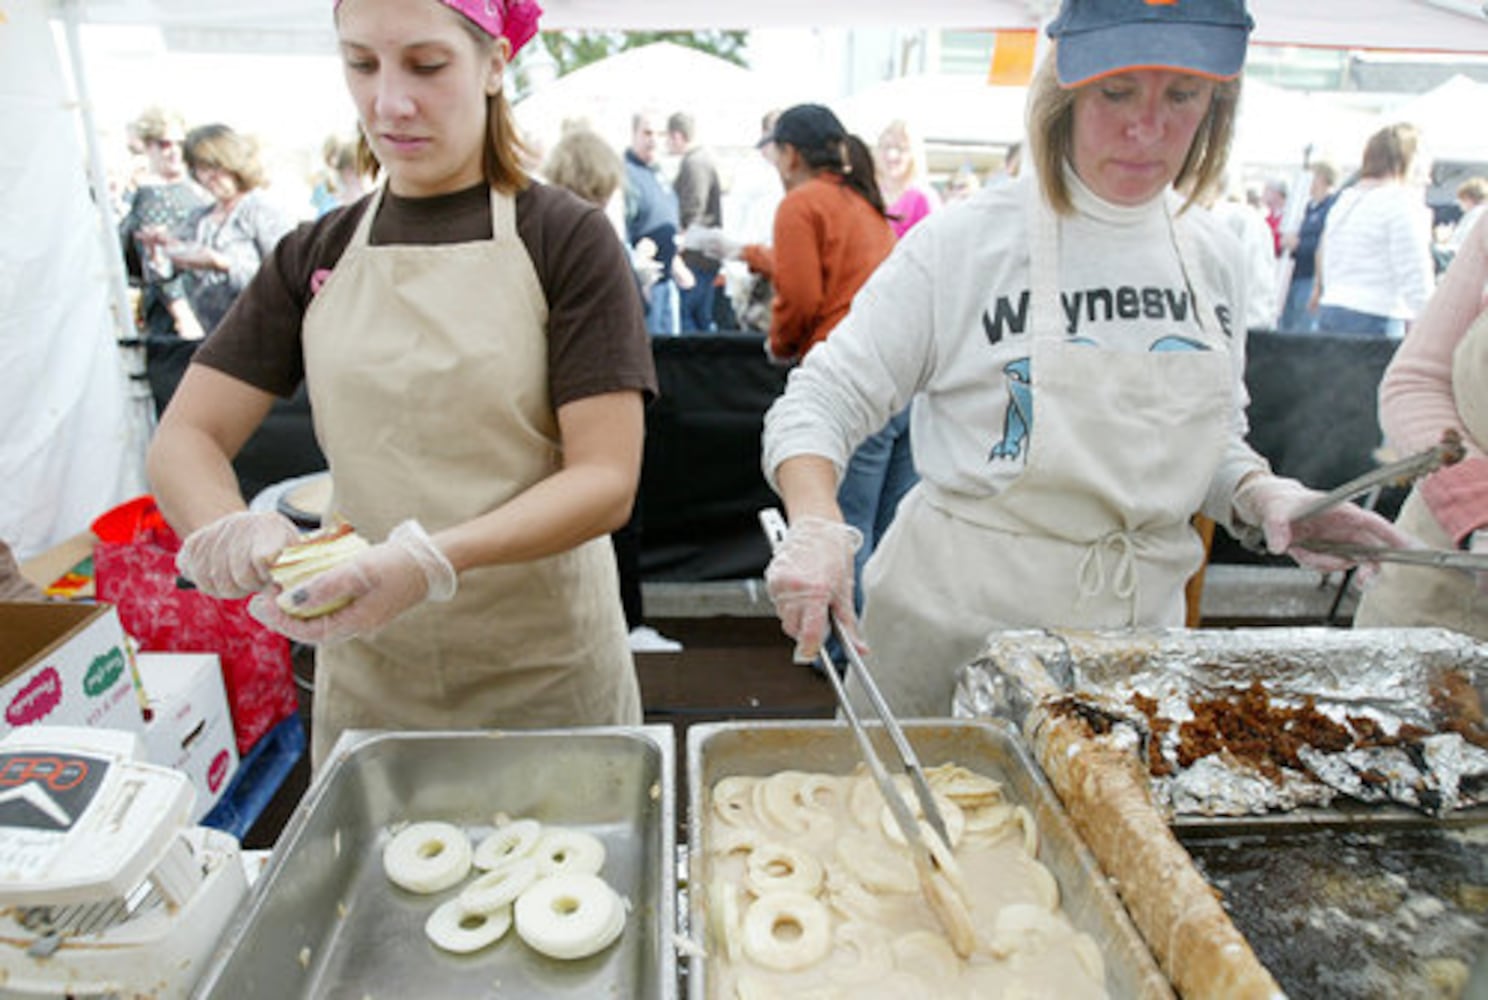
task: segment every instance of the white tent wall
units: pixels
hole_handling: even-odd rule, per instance
[[[0,535],[23,559],[83,529],[102,509],[143,490],[143,424],[120,359],[116,320],[110,304],[110,268],[119,265],[107,256],[101,217],[92,201],[76,110],[66,99],[45,9],[37,2],[0,2],[0,117],[10,138],[0,148],[0,428]]]

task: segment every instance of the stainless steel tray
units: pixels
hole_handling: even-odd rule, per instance
[[[227,931],[196,989],[197,997],[284,998],[535,997],[677,997],[678,983],[675,949],[675,742],[670,725],[503,732],[346,733],[291,818],[249,900]],[[448,894],[419,897],[397,890],[383,874],[381,856],[393,825],[437,818],[464,827],[476,838],[490,831],[496,811],[583,830],[600,838],[607,850],[603,876],[633,905],[619,942],[590,959],[566,963],[545,959],[510,933],[497,944],[471,956],[451,956],[433,947],[422,930],[427,916]]]
[[[1071,824],[1054,793],[1010,725],[1000,720],[985,721],[903,722],[905,733],[926,767],[953,761],[1003,781],[1014,799],[1032,810],[1041,834],[1039,858],[1057,878],[1066,915],[1076,927],[1092,936],[1102,948],[1107,968],[1107,992],[1113,998],[1170,998],[1174,995],[1125,910]],[[702,804],[707,802],[707,790],[719,779],[732,775],[765,775],[790,768],[844,774],[851,772],[859,760],[856,744],[844,722],[696,723],[687,730],[689,885],[707,885],[708,878]],[[693,952],[687,964],[687,995],[693,1000],[707,997],[708,958]],[[700,892],[690,892],[688,909],[693,938],[701,942],[706,921]],[[868,727],[886,758],[891,751],[881,726]]]

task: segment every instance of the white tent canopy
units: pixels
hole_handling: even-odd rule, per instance
[[[1038,26],[1058,4],[1049,0],[769,0],[543,0],[545,29],[591,28],[644,30],[837,26],[937,26],[949,28],[1009,28]],[[1249,6],[1257,22],[1256,41],[1264,43],[1488,53],[1488,21],[1476,0],[1251,0]],[[213,36],[232,39],[235,46],[255,43],[281,51],[290,46],[329,45],[331,0],[57,0],[50,0],[55,7],[70,3],[82,6],[86,20],[98,22],[158,24],[201,41]]]

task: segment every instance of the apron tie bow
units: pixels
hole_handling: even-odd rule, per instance
[[[1127,530],[1119,529],[1108,533],[1088,545],[1077,567],[1078,594],[1082,600],[1095,597],[1108,589],[1113,596],[1130,602],[1130,624],[1136,621],[1138,580],[1133,537]],[[1115,558],[1108,575],[1105,556],[1108,551]]]

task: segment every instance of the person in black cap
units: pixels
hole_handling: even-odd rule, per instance
[[[1245,440],[1244,344],[1245,288],[1234,238],[1194,202],[1224,175],[1251,21],[1241,0],[1066,0],[1048,29],[1055,45],[1029,87],[1027,168],[1018,179],[936,213],[911,230],[858,294],[847,317],[795,372],[765,419],[763,467],[786,507],[791,528],[765,574],[770,596],[800,655],[815,656],[827,630],[828,609],[854,629],[852,567],[859,534],[843,522],[836,500],[836,480],[859,442],[914,399],[911,427],[920,484],[910,492],[863,574],[865,601],[861,640],[875,655],[875,675],[892,708],[902,716],[945,716],[951,712],[957,669],[974,658],[991,631],[1003,628],[1177,626],[1185,622],[1184,585],[1205,558],[1191,515],[1201,511],[1221,524],[1262,527],[1270,550],[1329,571],[1344,564],[1306,549],[1316,539],[1397,547],[1410,541],[1375,514],[1347,504],[1297,524],[1292,517],[1320,494],[1274,474]]]

